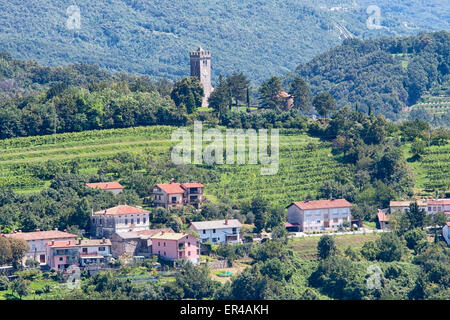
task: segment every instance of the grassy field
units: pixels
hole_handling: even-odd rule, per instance
[[[317,236],[315,237],[295,238],[290,240],[289,244],[291,248],[299,254],[303,259],[313,260],[317,259],[317,245],[321,237]],[[333,236],[335,240],[336,245],[342,252],[349,246],[355,249],[360,249],[366,241],[371,241],[376,240],[379,234],[366,233],[368,234],[344,235],[339,235]]]
[[[11,187],[14,191],[22,193],[38,192],[49,185],[49,181],[41,179],[34,175],[32,167],[38,165],[48,166],[54,163],[69,163],[74,160],[78,161],[80,173],[96,173],[101,163],[119,153],[124,152],[164,157],[168,155],[171,147],[179,142],[171,142],[171,133],[176,128],[167,126],[154,126],[119,129],[99,130],[43,136],[0,140],[0,187]],[[301,200],[308,195],[314,196],[322,183],[332,178],[346,167],[331,155],[331,147],[327,144],[293,130],[283,130],[280,134],[279,169],[276,175],[261,175],[261,165],[223,165],[203,166],[208,170],[215,171],[220,177],[220,182],[206,184],[205,196],[212,201],[227,200],[234,202],[248,201],[259,193],[267,197],[273,205],[286,206],[289,202]],[[449,187],[448,178],[450,146],[431,147],[431,152],[420,162],[410,163],[416,178],[416,190],[434,187],[438,188]],[[409,156],[409,146],[405,146],[405,157]]]

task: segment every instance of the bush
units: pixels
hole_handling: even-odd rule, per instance
[[[4,291],[7,290],[9,286],[9,282],[8,277],[4,276],[0,276],[0,291]]]

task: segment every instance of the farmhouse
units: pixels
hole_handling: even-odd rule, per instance
[[[321,200],[297,202],[292,203],[287,207],[288,211],[288,222],[292,225],[297,226],[297,231],[312,231],[332,229],[336,229],[340,225],[346,221],[350,222],[351,217],[350,213],[350,209],[352,206],[349,202],[344,199],[333,199],[329,200]]]
[[[29,259],[32,259],[39,262],[42,265],[46,265],[48,261],[48,258],[46,250],[46,244],[53,241],[58,241],[62,240],[73,241],[76,239],[76,235],[61,231],[56,228],[54,230],[46,231],[41,231],[38,229],[34,232],[20,232],[22,231],[2,235],[2,236],[19,239],[22,239],[26,241],[29,247],[29,249],[25,254],[23,261],[24,262]]]
[[[50,267],[58,271],[63,271],[73,265],[79,266],[84,268],[93,269],[91,268],[97,269],[101,263],[105,262],[111,255],[111,242],[109,239],[87,240],[80,240],[58,241],[53,241],[47,244],[47,256],[49,257],[48,264]]]
[[[202,243],[209,241],[212,243],[240,243],[240,229],[243,225],[236,219],[232,219],[230,220],[226,219],[224,220],[211,221],[195,222],[191,222],[189,228],[196,232],[200,235],[200,239]]]
[[[111,238],[112,248],[112,255],[114,258],[118,258],[124,254],[131,256],[144,256],[146,257],[152,254],[151,248],[152,244],[151,237],[156,234],[162,232],[175,232],[170,228],[162,228],[160,229],[155,229],[145,230],[134,232],[130,232],[114,233]]]
[[[377,214],[378,222],[379,220],[380,229],[385,229],[388,227],[389,221],[389,216],[387,215],[386,214],[385,210],[378,210]]]
[[[175,183],[173,178],[169,184],[157,184],[153,189],[153,201],[155,206],[159,207],[163,207],[167,209],[171,208],[180,207],[184,206],[186,204],[190,204],[199,209],[204,199],[203,196],[203,192],[204,186],[200,182],[186,183]]]
[[[148,230],[149,228],[149,211],[143,209],[139,207],[135,207],[127,205],[121,205],[96,212],[91,217],[91,235],[95,235],[98,239],[103,237],[110,238],[115,233]]]
[[[105,191],[109,191],[117,195],[123,191],[124,187],[117,182],[101,182],[99,183],[87,183],[86,186],[91,188],[105,190]]]
[[[162,259],[169,261],[174,261],[178,259],[187,259],[193,263],[198,264],[200,255],[200,251],[197,239],[194,236],[187,233],[183,233],[165,232],[163,231],[156,234],[151,237],[152,243],[152,253],[159,256]]]
[[[428,214],[431,214],[439,212],[445,212],[450,211],[450,199],[435,199],[433,200],[418,200],[417,202],[420,209],[424,209]],[[390,201],[389,210],[390,213],[394,213],[396,211],[405,211],[409,209],[409,205],[414,201]]]

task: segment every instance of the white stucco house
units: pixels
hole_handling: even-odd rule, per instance
[[[91,217],[91,226],[90,231],[91,235],[100,238],[104,237],[109,239],[115,233],[140,231],[149,229],[149,211],[146,210],[140,207],[135,207],[127,205],[120,205],[115,207],[93,213]]]
[[[294,202],[287,207],[288,211],[288,221],[292,226],[296,226],[299,231],[315,231],[331,229],[337,229],[339,225],[343,224],[346,221],[351,222],[351,214],[350,210],[353,205],[344,199],[332,199],[330,200],[318,200],[312,201]]]
[[[241,243],[240,234],[240,229],[243,225],[237,219],[225,220],[208,221],[196,222],[191,222],[189,228],[199,234],[200,240],[203,243],[209,241],[214,244],[225,243]]]

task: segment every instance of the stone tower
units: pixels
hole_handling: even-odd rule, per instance
[[[196,51],[190,52],[190,72],[192,77],[197,77],[202,84],[204,89],[204,95],[202,103],[203,108],[208,106],[208,99],[210,95],[213,90],[211,83],[211,56],[210,51],[206,51],[199,47]]]

